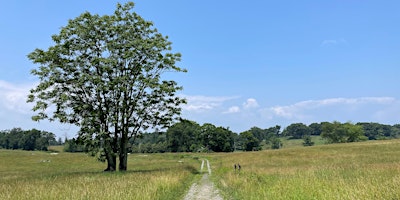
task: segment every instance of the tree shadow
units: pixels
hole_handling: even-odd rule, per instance
[[[83,171],[65,172],[61,173],[61,174],[66,175],[82,176],[87,175],[99,175],[108,174],[113,175],[126,174],[145,173],[163,172],[180,169],[178,170],[181,171],[188,171],[192,174],[200,174],[200,173],[194,166],[188,165],[183,165],[185,166],[162,167],[151,169],[136,169],[124,171],[117,171],[119,170],[113,171]],[[60,175],[60,174],[56,174],[52,175],[55,176]]]
[[[123,171],[117,171],[120,173],[150,173],[157,172],[170,171],[177,168],[188,171],[192,174],[200,174],[200,173],[194,166],[188,165],[184,165],[186,166],[167,167],[163,167],[152,169],[139,169]]]

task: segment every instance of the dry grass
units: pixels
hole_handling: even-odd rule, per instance
[[[214,154],[214,162],[220,163],[214,169],[215,180],[226,195],[233,199],[342,199],[400,199],[400,191],[398,187],[400,183],[400,140],[383,141],[306,147],[258,152],[223,154]],[[242,164],[243,170],[239,173],[234,173],[233,164],[238,162]]]
[[[296,147],[277,150],[271,150],[256,152],[223,153],[215,154],[133,154],[129,156],[128,167],[129,171],[124,173],[107,173],[101,172],[105,165],[84,154],[58,153],[58,155],[42,152],[0,150],[0,199],[182,199],[191,184],[194,180],[199,178],[198,172],[200,164],[198,157],[205,157],[209,159],[213,170],[212,179],[227,199],[244,199],[248,200],[271,199],[319,199],[338,199],[342,200],[359,199],[400,199],[400,140],[379,141],[347,144],[324,145],[309,147]],[[242,170],[239,174],[233,170],[234,163],[241,163]]]
[[[196,175],[199,162],[190,155],[179,154],[130,155],[128,163],[128,172],[105,173],[101,171],[105,166],[94,159],[83,154],[60,153],[56,156],[49,153],[39,152],[15,151],[0,150],[0,159],[2,160],[0,168],[0,199],[144,199],[178,199],[182,197],[192,182]]]

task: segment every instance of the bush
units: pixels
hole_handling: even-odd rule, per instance
[[[278,149],[282,148],[283,145],[280,139],[276,137],[273,139],[272,138],[271,144],[271,148],[274,149]]]
[[[303,146],[313,146],[314,145],[314,141],[313,143],[310,136],[305,136],[304,139]]]

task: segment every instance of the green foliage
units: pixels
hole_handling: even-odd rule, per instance
[[[348,122],[343,124],[339,122],[336,121],[332,123],[324,123],[322,127],[322,132],[321,136],[326,139],[327,139],[328,143],[335,143],[354,142],[364,140],[364,132],[362,126],[358,125],[355,125]]]
[[[300,139],[304,137],[306,135],[310,135],[310,134],[312,131],[313,130],[306,125],[302,123],[294,123],[285,128],[284,132],[283,130],[283,135],[285,136],[289,136],[293,138],[291,139]]]
[[[311,130],[311,133],[309,134],[314,135],[320,135],[322,132],[322,124],[320,123],[312,123],[308,126]]]
[[[49,119],[74,124],[80,127],[78,140],[84,143],[87,148],[94,154],[105,156],[108,163],[107,170],[113,171],[116,167],[116,158],[118,154],[120,163],[119,170],[126,170],[129,139],[134,138],[151,128],[165,129],[178,118],[181,112],[181,105],[187,101],[177,96],[176,92],[182,89],[174,80],[164,80],[162,76],[165,72],[184,72],[187,71],[175,65],[180,60],[180,53],[171,53],[171,42],[154,28],[152,22],[146,21],[133,11],[134,4],[129,2],[124,5],[118,4],[114,14],[101,16],[86,12],[74,19],[68,21],[67,25],[61,28],[61,33],[51,36],[55,44],[46,50],[37,49],[27,56],[34,63],[40,65],[38,69],[32,70],[32,74],[38,77],[40,81],[39,85],[31,91],[28,101],[34,103],[33,110],[37,112],[33,120]]]
[[[282,148],[283,145],[280,139],[276,137],[273,139],[272,138],[271,144],[271,148],[274,149],[278,149]]]
[[[181,120],[181,122],[176,123],[168,129],[166,134],[167,138],[167,142],[169,151],[174,152],[210,152],[208,151],[217,152],[230,152],[234,151],[234,139],[235,133],[226,128],[221,127],[217,127],[211,124],[207,123],[201,126],[193,121],[185,120]]]
[[[397,130],[393,129],[395,126],[386,125],[377,123],[358,123],[356,124],[362,126],[363,130],[364,130],[364,134],[369,140],[373,140],[389,138],[393,138],[397,136],[398,134],[394,132]]]
[[[260,142],[250,131],[241,132],[239,137],[241,141],[242,147],[243,150],[248,151],[256,151],[261,150],[260,143]]]
[[[304,142],[303,141],[303,146],[313,146],[314,144],[314,143],[311,138],[311,136],[307,135],[309,136],[306,136],[303,138]]]
[[[36,130],[37,129],[27,130],[23,130],[20,128],[12,128],[14,129],[4,131],[0,131],[0,147],[6,149],[16,149],[31,150],[29,151],[36,150],[40,150],[47,151],[49,145],[53,145],[57,144],[54,134],[49,132]]]
[[[214,125],[208,124],[204,124],[201,128],[201,133],[202,145],[206,147],[209,150],[215,152],[232,152],[234,149],[234,138],[232,137],[234,134],[233,132],[226,128],[220,127],[215,127]]]
[[[253,127],[249,130],[253,135],[255,137],[260,141],[262,141],[264,140],[268,142],[272,139],[278,136],[279,136],[280,132],[280,128],[282,128],[278,125],[274,126],[276,127],[271,127],[267,129],[262,129],[257,127]]]
[[[169,148],[171,152],[189,152],[193,150],[193,144],[197,143],[199,141],[199,137],[200,125],[195,122],[187,120],[183,120],[180,122],[175,124],[168,129],[166,135],[167,133],[167,138],[168,148]]]
[[[88,150],[85,146],[81,144],[74,138],[70,140],[66,140],[64,145],[64,149],[62,149],[66,152],[88,152]]]

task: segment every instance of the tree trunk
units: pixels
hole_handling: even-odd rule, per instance
[[[111,172],[116,170],[116,157],[117,156],[113,155],[113,153],[106,153],[107,163],[107,168],[103,171],[111,171]]]
[[[103,171],[111,171],[111,172],[116,170],[116,155],[113,151],[109,140],[106,140],[105,145],[105,152],[107,163],[107,168]]]
[[[128,150],[128,138],[126,134],[124,133],[123,132],[120,143],[119,161],[119,171],[126,171],[127,169]]]

